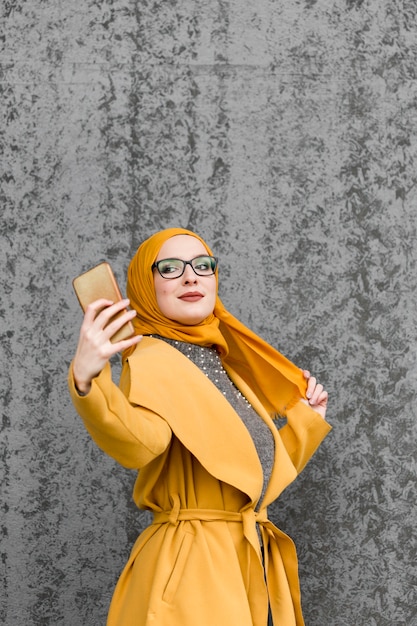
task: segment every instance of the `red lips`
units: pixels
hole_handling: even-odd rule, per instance
[[[188,292],[179,297],[179,299],[189,302],[194,302],[198,301],[205,296],[199,292]]]

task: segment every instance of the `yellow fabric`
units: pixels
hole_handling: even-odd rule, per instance
[[[298,577],[298,565],[295,547],[291,539],[274,525],[268,518],[266,507],[256,512],[253,508],[249,507],[241,511],[234,511],[206,509],[174,509],[167,511],[155,513],[153,524],[177,524],[182,521],[220,522],[241,522],[244,536],[257,556],[255,563],[251,560],[250,567],[254,570],[252,576],[256,577],[256,570],[259,566],[258,559],[262,564],[262,557],[256,527],[257,523],[261,529],[262,541],[265,557],[265,570],[270,603],[272,612],[278,622],[290,626],[300,626],[304,624],[301,607],[301,601]],[[251,606],[256,606],[255,598],[249,597]],[[254,620],[255,624],[261,611],[257,610]]]
[[[243,324],[226,309],[218,296],[213,314],[198,325],[186,326],[175,322],[163,316],[158,308],[154,289],[152,265],[155,261],[159,251],[164,242],[175,235],[190,235],[196,237],[205,247],[209,255],[214,255],[202,238],[191,231],[179,228],[171,228],[156,233],[140,245],[128,268],[127,285],[127,292],[131,305],[137,312],[137,316],[133,322],[137,334],[156,334],[170,338],[205,346],[216,345],[221,355],[223,364],[232,368],[250,387],[254,391],[270,414],[285,414],[289,407],[301,397],[305,397],[306,383],[302,371]],[[184,402],[184,398],[175,395],[174,402]],[[132,351],[124,353],[124,359]]]
[[[268,598],[275,624],[303,626],[295,549],[291,540],[268,520],[266,508],[296,477],[331,428],[315,411],[300,402],[288,410],[288,423],[278,431],[256,395],[230,367],[228,373],[270,429],[275,441],[274,467],[259,512],[255,511],[263,485],[262,469],[252,440],[239,417],[212,383],[187,357],[165,342],[154,338],[145,337],[124,364],[119,389],[111,382],[109,366],[93,382],[90,393],[84,397],[77,395],[70,368],[69,385],[74,404],[92,437],[104,451],[126,466],[140,468],[134,490],[134,500],[139,507],[151,510],[155,516],[154,523],[140,535],[116,586],[106,626],[213,626],[231,626],[266,626]],[[174,405],[170,399],[175,387],[188,397],[187,408]],[[265,580],[256,525],[260,528],[265,552]]]

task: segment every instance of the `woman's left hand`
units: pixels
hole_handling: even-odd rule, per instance
[[[307,390],[306,392],[307,400],[303,399],[301,400],[317,412],[325,419],[328,400],[328,392],[324,390],[323,385],[317,382],[316,378],[312,376],[308,370],[303,370],[303,374],[307,382]]]

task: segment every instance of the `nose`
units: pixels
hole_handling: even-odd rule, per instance
[[[191,283],[196,283],[197,281],[197,276],[192,267],[190,264],[187,264],[184,271],[183,276],[182,275],[184,284]]]

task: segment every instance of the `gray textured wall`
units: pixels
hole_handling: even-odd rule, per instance
[[[66,370],[75,347],[81,315],[70,284],[73,276],[106,257],[112,264],[124,288],[127,263],[141,240],[160,228],[177,225],[195,229],[208,240],[220,258],[223,301],[237,315],[296,362],[315,371],[331,391],[329,418],[335,428],[307,469],[270,512],[273,520],[295,538],[299,551],[306,626],[417,626],[416,353],[416,312],[417,10],[416,0],[259,0],[255,1],[147,0],[3,0],[1,7],[1,253],[1,559],[2,584],[0,622],[8,626],[102,626],[113,587],[135,537],[147,520],[133,508],[130,495],[134,477],[95,448],[70,405],[66,389]]]

